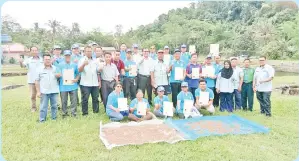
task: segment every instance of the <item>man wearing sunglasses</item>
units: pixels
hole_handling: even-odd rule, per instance
[[[260,66],[256,68],[253,81],[253,88],[255,93],[256,91],[257,98],[260,104],[260,109],[262,114],[264,114],[269,117],[271,117],[271,103],[270,98],[272,90],[272,81],[274,77],[275,71],[273,67],[267,64],[266,63],[266,57],[264,56],[260,56],[259,61]]]

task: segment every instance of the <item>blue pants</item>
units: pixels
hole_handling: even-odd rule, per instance
[[[233,112],[233,93],[225,93],[221,92],[220,95],[220,111],[222,112],[226,110],[229,112]]]
[[[235,110],[237,109],[241,109],[242,105],[241,95],[241,91],[240,93],[237,89],[234,89],[233,95],[234,97],[233,106]]]
[[[56,119],[57,109],[57,105],[58,93],[55,93],[51,94],[41,94],[40,103],[40,117],[39,121],[41,122],[46,121],[48,106],[49,101],[50,101],[51,109],[51,114],[52,120],[55,120]]]
[[[123,120],[124,116],[128,116],[128,113],[130,112],[126,111],[121,111],[120,113],[116,112],[112,111],[114,112],[112,112],[108,115],[111,121],[119,121]]]

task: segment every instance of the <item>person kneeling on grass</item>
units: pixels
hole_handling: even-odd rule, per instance
[[[165,101],[169,101],[169,100],[168,96],[164,95],[164,92],[165,90],[163,86],[159,86],[157,89],[158,97],[157,95],[154,99],[155,108],[154,111],[154,115],[158,117],[166,117],[163,114],[163,102]]]
[[[196,102],[195,106],[198,110],[203,109],[205,109],[212,114],[215,112],[215,109],[213,105],[214,94],[212,90],[206,87],[206,81],[202,79],[202,80],[199,81],[199,89],[198,87],[195,91]],[[207,99],[209,100],[205,100],[204,99],[205,103],[203,103],[201,98],[203,94],[206,94],[203,92],[207,92],[208,93],[208,97]]]
[[[192,117],[197,116],[201,116],[201,115],[197,109],[193,106],[194,99],[192,93],[188,91],[188,83],[186,82],[182,82],[181,85],[181,90],[182,90],[177,96],[177,113],[180,119]],[[185,116],[184,112],[185,108],[185,103],[188,100],[192,101],[191,105],[190,103],[190,114]]]
[[[136,98],[131,101],[130,106],[130,112],[129,117],[128,115],[129,120],[133,121],[137,121],[137,122],[145,120],[151,120],[152,118],[152,113],[150,111],[150,107],[148,102],[147,99],[143,98],[143,93],[140,89],[137,91]],[[140,111],[138,111],[138,103],[142,103],[142,102],[146,104],[146,115],[143,116],[138,114]]]
[[[106,112],[109,117],[111,121],[121,121],[126,116],[128,116],[129,112],[128,110],[124,111],[120,111],[118,107],[118,98],[124,98],[124,93],[122,91],[122,84],[120,83],[116,83],[114,87],[115,90],[111,92],[108,96],[108,99],[106,107],[107,107]]]

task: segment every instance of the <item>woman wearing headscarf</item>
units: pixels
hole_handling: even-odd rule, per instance
[[[216,85],[216,89],[217,93],[220,93],[220,110],[222,113],[225,109],[226,110],[229,112],[233,112],[233,93],[234,89],[233,82],[234,81],[233,74],[233,70],[230,61],[226,60],[225,62],[224,60],[224,67],[220,72],[217,77]]]

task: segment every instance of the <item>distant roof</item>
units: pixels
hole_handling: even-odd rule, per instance
[[[3,53],[18,53],[27,51],[24,49],[26,48],[23,44],[17,43],[10,43],[6,44],[2,44],[1,47],[3,51]]]
[[[12,40],[11,36],[10,36],[6,34],[1,34],[1,42],[4,43],[8,43],[12,42]]]

